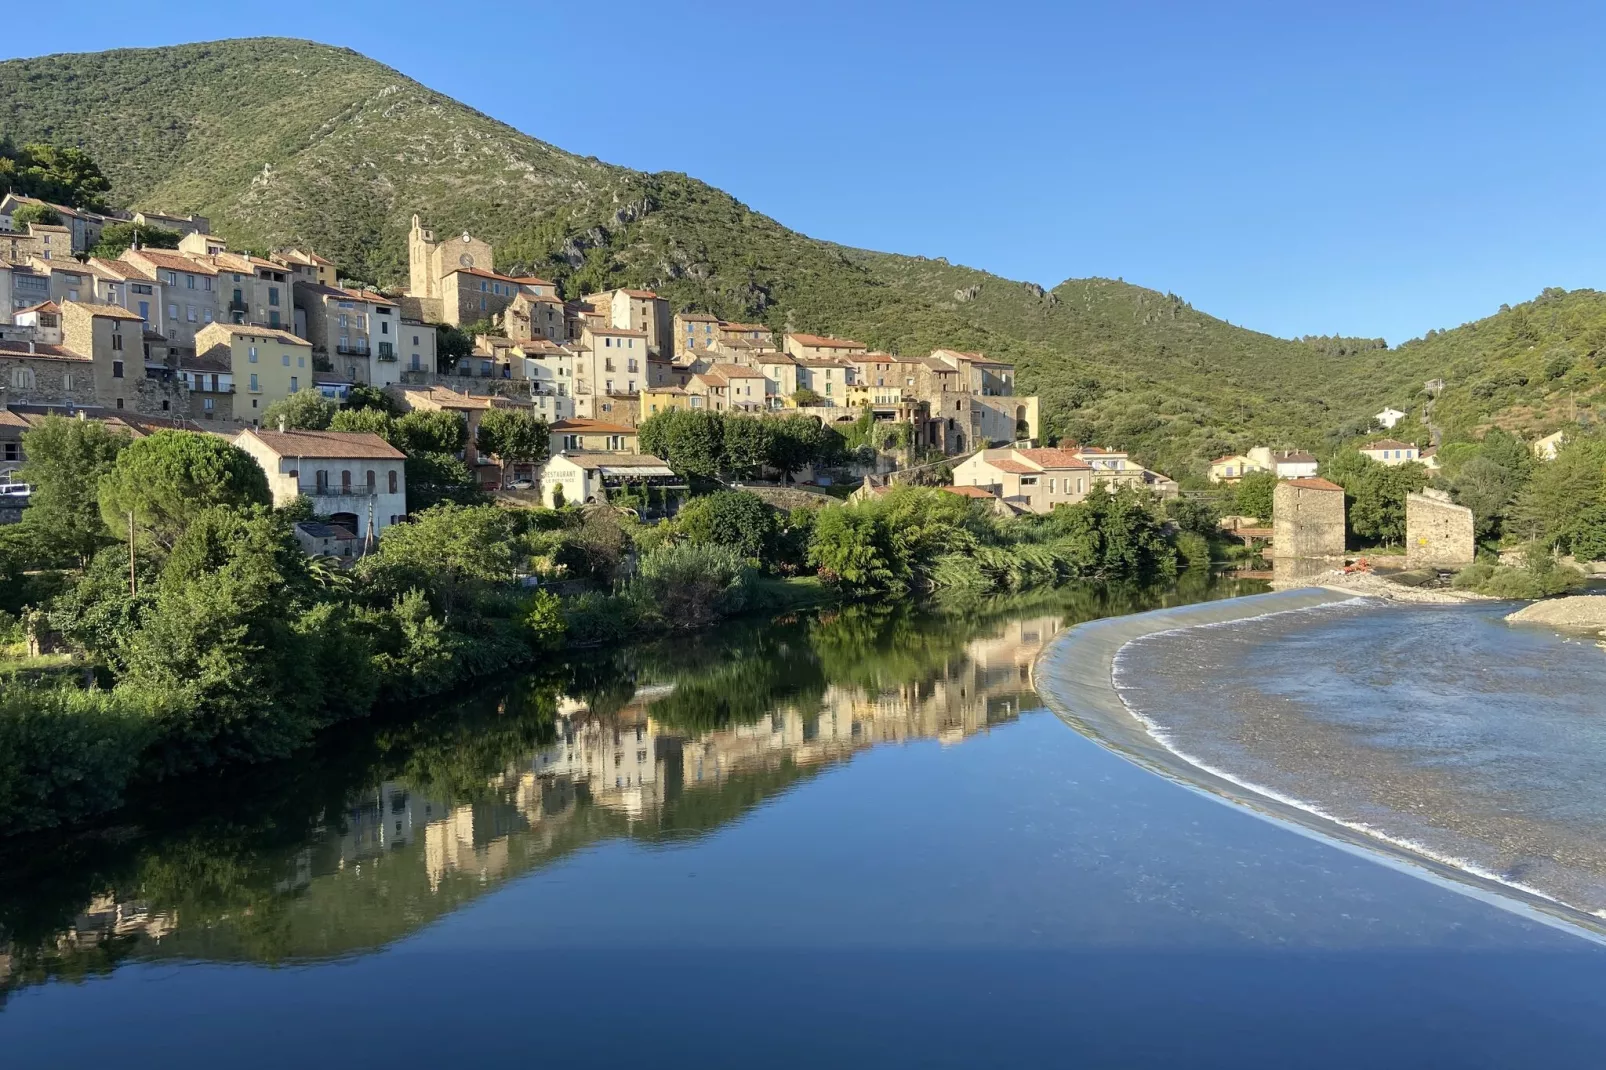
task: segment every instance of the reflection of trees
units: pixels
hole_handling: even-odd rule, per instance
[[[967,645],[1012,618],[1043,617],[1067,623],[1240,592],[1246,587],[1189,573],[1174,588],[1072,587],[1014,596],[957,596],[922,605],[855,606],[781,623],[743,622],[704,635],[583,656],[426,712],[337,726],[319,745],[286,762],[173,781],[132,800],[116,828],[99,835],[38,835],[5,842],[0,850],[0,952],[14,956],[9,986],[104,972],[129,955],[268,962],[344,955],[379,947],[485,893],[492,886],[602,840],[627,836],[655,843],[687,838],[729,823],[820,769],[782,752],[693,787],[685,784],[678,745],[664,748],[663,794],[644,821],[596,805],[580,785],[561,793],[527,773],[533,753],[554,743],[559,694],[606,718],[622,713],[644,685],[672,685],[646,709],[670,741],[754,723],[778,708],[815,709],[831,687],[875,693],[941,680],[964,666]],[[361,866],[344,866],[341,844],[384,783],[471,817],[472,853],[493,844],[499,853],[483,872],[429,867],[424,837],[361,857]],[[158,945],[132,931],[62,939],[96,897],[143,905],[178,922]]]

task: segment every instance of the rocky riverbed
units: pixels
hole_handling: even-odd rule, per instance
[[[1542,624],[1564,630],[1606,636],[1606,595],[1577,595],[1537,601],[1509,615],[1504,619],[1513,622]]]

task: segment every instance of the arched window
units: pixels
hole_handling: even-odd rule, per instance
[[[388,492],[393,494],[398,492],[398,473],[394,470],[388,471]]]
[[[366,471],[366,484],[367,488],[370,493],[374,492],[376,485],[376,472],[371,469]]]
[[[350,470],[342,470],[341,486],[343,491],[349,492],[352,482],[352,475]]]
[[[27,367],[17,367],[12,370],[11,379],[11,385],[17,389],[33,389],[37,383],[34,370]]]

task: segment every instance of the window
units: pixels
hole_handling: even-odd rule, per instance
[[[398,492],[398,474],[394,469],[387,473],[388,479],[388,492],[394,494]]]
[[[213,280],[210,278],[204,278],[202,281],[202,289],[209,292],[213,290]]]
[[[142,319],[148,321],[150,316],[150,304],[147,300],[138,302],[139,313]]]
[[[1035,487],[1038,483],[1038,477],[1034,476],[1022,476],[1020,479],[1020,487]]]
[[[214,398],[208,397],[203,399],[203,409],[209,413],[213,411],[214,407]]]
[[[192,275],[186,275],[186,288],[191,289],[195,289],[195,277]]]
[[[249,388],[251,392],[259,392],[260,389],[258,375],[257,373],[250,373]]]
[[[123,338],[120,332],[111,334],[111,347],[113,351],[119,351],[123,350]]]
[[[205,307],[202,311],[204,321],[208,323],[213,322],[213,310],[209,307]]]
[[[193,323],[197,321],[197,313],[195,305],[186,305],[186,318],[188,322]]]
[[[282,362],[282,366],[286,367],[290,367],[290,354],[287,352],[281,354]]]
[[[124,399],[120,397],[115,400],[115,408],[119,410],[124,409]]]
[[[290,383],[291,391],[295,392],[299,389],[298,384],[298,376],[291,376]]]
[[[1056,493],[1056,479],[1050,478],[1048,482],[1048,490],[1050,494]]]
[[[33,389],[36,383],[36,377],[33,369],[25,367],[19,367],[12,370],[11,381],[13,387],[19,389]]]
[[[389,334],[389,322],[381,319],[380,324],[381,334]]]
[[[342,470],[341,477],[341,483],[342,491],[349,491],[351,487],[352,481],[350,470]]]
[[[248,361],[255,364],[258,360],[258,351],[256,346],[253,345],[248,347]]]
[[[280,304],[279,289],[276,287],[269,287],[269,306],[277,306]]]
[[[577,450],[580,448],[579,443],[579,435],[575,434],[568,434],[563,437],[563,450]]]
[[[415,334],[412,337],[412,345],[416,347],[420,345],[419,336]]]
[[[371,494],[375,489],[376,485],[376,472],[370,469],[366,471],[366,477],[365,481],[368,490]]]
[[[119,379],[124,377],[124,362],[121,360],[114,360],[112,363],[112,376]]]
[[[608,378],[605,382],[605,392],[610,394],[614,392],[614,381]]]
[[[168,318],[172,320],[177,320],[179,315],[177,304],[170,303],[168,306]]]
[[[177,276],[175,272],[168,271],[162,273],[162,280],[164,284],[171,286],[176,284],[177,280]]]

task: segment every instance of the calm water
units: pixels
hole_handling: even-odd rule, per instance
[[[1168,595],[1066,591],[1029,601],[791,619],[565,665],[425,716],[359,726],[298,761],[140,799],[114,828],[9,843],[0,856],[0,972],[6,977],[0,1047],[6,1066],[416,1066],[555,1063],[571,1066],[1598,1066],[1606,1043],[1606,949],[1224,805],[1128,765],[1037,709],[1027,670],[1044,643],[1067,622],[1232,592],[1197,581]]]
[[[1163,727],[1173,747],[1209,765],[1466,868],[1606,917],[1606,653],[1594,641],[1570,639],[1548,628],[1505,623],[1511,604],[1401,607],[1361,601],[1152,636],[1129,645],[1118,661],[1118,675],[1127,705]]]

